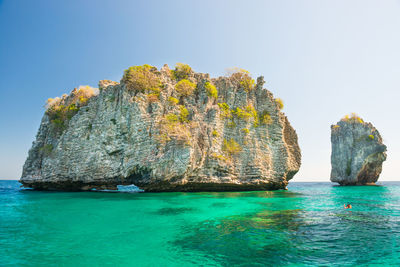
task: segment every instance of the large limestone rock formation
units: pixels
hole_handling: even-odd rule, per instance
[[[377,181],[382,170],[382,164],[386,159],[386,146],[382,143],[382,139],[377,129],[371,123],[367,123],[354,114],[351,117],[347,116],[336,124],[331,126],[331,138],[332,146],[331,163],[332,167],[331,174],[331,181],[339,183],[341,185],[360,185],[373,184]]]
[[[72,190],[115,189],[117,185],[134,184],[148,192],[171,191],[210,191],[283,189],[299,169],[301,156],[296,133],[281,110],[281,103],[267,90],[263,88],[263,77],[259,77],[256,83],[246,71],[239,70],[228,77],[210,78],[208,74],[193,72],[188,65],[177,65],[176,70],[170,70],[166,64],[161,70],[145,65],[129,68],[120,83],[109,81],[99,81],[99,93],[88,87],[79,88],[61,98],[49,99],[47,109],[34,142],[24,166],[20,182],[25,186],[40,190]]]

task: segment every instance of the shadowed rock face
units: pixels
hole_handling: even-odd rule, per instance
[[[360,185],[373,184],[377,181],[382,170],[382,164],[386,159],[386,146],[382,143],[382,139],[377,129],[370,123],[365,123],[360,118],[354,117],[353,118],[343,119],[335,125],[331,125],[331,138],[332,146],[331,163],[332,167],[331,174],[331,181],[339,183],[341,185]]]
[[[179,95],[175,88],[177,81],[170,73],[169,67],[165,65],[160,71],[154,71],[162,83],[160,95],[156,99],[147,92],[129,91],[126,82],[99,81],[100,93],[90,98],[68,122],[65,129],[56,131],[50,117],[45,113],[36,137],[24,166],[20,182],[25,186],[40,190],[67,190],[116,189],[117,185],[134,184],[148,192],[175,191],[227,191],[283,189],[299,169],[301,156],[296,133],[274,99],[272,93],[263,88],[263,77],[259,77],[253,90],[245,91],[238,81],[231,77],[210,78],[208,74],[190,72],[188,79],[197,85],[196,90],[188,96]],[[182,115],[182,106],[188,110],[187,120],[166,127],[165,123],[167,114]],[[245,109],[250,106],[256,111],[256,116],[239,116],[231,110],[238,108]],[[218,90],[217,100],[207,92],[206,82],[214,84]],[[229,105],[228,116],[223,109],[221,103]],[[265,124],[261,117],[262,113],[270,116]],[[176,98],[179,102],[172,103],[170,97]]]

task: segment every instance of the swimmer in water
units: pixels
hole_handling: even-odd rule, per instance
[[[344,209],[351,209],[352,207],[350,203],[349,202],[346,206],[344,203]]]

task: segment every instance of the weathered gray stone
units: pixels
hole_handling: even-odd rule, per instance
[[[237,82],[228,77],[222,77],[210,79],[208,74],[192,73],[188,79],[198,84],[194,95],[180,98],[174,88],[176,81],[171,78],[169,69],[166,65],[157,73],[164,85],[158,101],[149,101],[148,94],[128,91],[125,84],[109,81],[99,81],[100,94],[89,99],[87,106],[83,107],[69,120],[67,128],[61,133],[55,133],[48,115],[44,115],[37,135],[24,166],[20,182],[25,186],[40,190],[68,190],[115,189],[117,185],[135,184],[146,191],[215,191],[283,189],[299,169],[301,156],[296,133],[275,101],[271,92],[263,88],[263,77],[258,77],[256,88],[247,93]],[[179,114],[179,105],[186,107],[189,112],[189,122],[181,125],[190,132],[189,139],[185,144],[173,136],[163,143],[162,121],[166,114],[171,113]],[[267,112],[273,120],[269,123],[261,123],[257,126],[253,118],[241,119],[234,115],[232,120],[223,117],[218,103],[228,103],[231,109],[239,107],[243,109],[251,104],[259,115]],[[239,153],[231,155],[224,150],[224,141],[234,140],[242,147]],[[218,88],[218,100],[208,96],[204,85],[207,80]],[[173,105],[167,100],[171,96],[180,99],[178,105]],[[51,144],[52,150],[43,154],[43,148]]]
[[[386,147],[382,142],[381,136],[376,128],[370,123],[366,123],[360,118],[354,115],[351,117],[347,117],[343,119],[336,124],[331,126],[331,138],[332,146],[331,163],[332,167],[331,174],[331,181],[339,183],[341,185],[364,185],[373,184],[377,181],[382,170],[382,164],[386,159]]]

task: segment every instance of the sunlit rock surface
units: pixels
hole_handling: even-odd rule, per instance
[[[25,186],[40,190],[99,190],[116,189],[118,185],[127,185],[134,184],[147,192],[174,191],[219,191],[283,189],[300,168],[301,155],[297,140],[297,135],[271,92],[263,88],[263,77],[259,77],[252,90],[244,90],[243,85],[233,76],[228,77],[210,78],[208,74],[190,72],[187,79],[196,85],[195,91],[186,97],[178,93],[175,86],[179,80],[172,75],[170,69],[165,65],[161,70],[151,69],[161,82],[160,93],[156,96],[145,90],[141,92],[129,90],[124,78],[121,83],[105,80],[99,82],[100,93],[91,97],[86,101],[76,102],[79,110],[61,127],[56,128],[58,121],[52,120],[46,112],[43,117],[40,127],[25,164],[20,182]],[[218,98],[212,97],[205,86],[207,81],[218,89]],[[60,103],[71,103],[77,99],[77,91],[76,95],[64,96]],[[185,107],[188,114],[182,116]],[[175,117],[180,119],[176,122],[172,121]],[[177,99],[176,104],[170,97]]]
[[[371,123],[367,123],[355,115],[351,117],[347,116],[336,124],[331,126],[331,138],[332,146],[331,163],[332,167],[331,174],[331,181],[339,183],[341,185],[360,185],[373,184],[377,181],[382,170],[382,164],[386,159],[386,146],[382,143],[382,138],[377,129]]]

